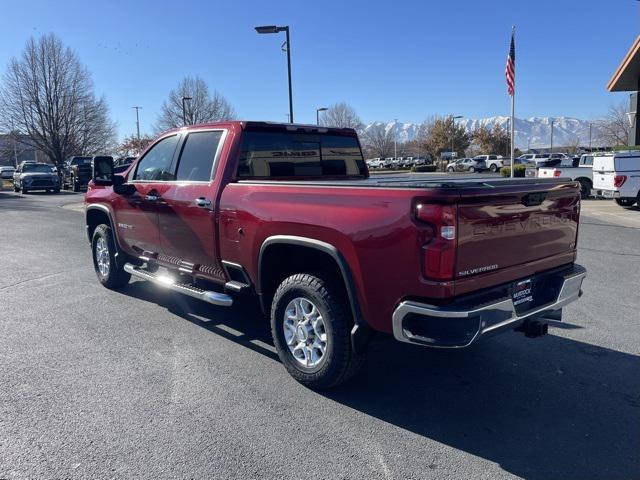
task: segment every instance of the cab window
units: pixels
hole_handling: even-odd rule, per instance
[[[178,141],[178,135],[172,135],[161,140],[152,147],[139,162],[134,175],[133,180],[144,181],[169,181],[174,180],[174,176],[170,169],[173,157]]]
[[[207,182],[212,178],[215,158],[223,132],[221,131],[207,131],[197,132],[189,133],[184,143],[178,165],[176,176],[176,180],[181,181],[186,181]]]

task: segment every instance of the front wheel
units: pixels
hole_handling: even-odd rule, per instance
[[[629,207],[633,206],[636,202],[637,200],[634,198],[616,198],[615,200],[618,205],[624,207]]]
[[[95,228],[92,238],[92,252],[94,267],[97,276],[102,285],[110,289],[117,289],[125,285],[129,282],[131,275],[124,271],[123,267],[116,262],[116,249],[111,229],[108,225],[102,224]]]
[[[334,291],[330,283],[317,276],[300,273],[286,278],[279,286],[274,296],[271,311],[271,329],[275,347],[281,360],[288,372],[295,380],[312,389],[327,389],[344,383],[357,373],[364,361],[364,356],[353,352],[350,335],[353,323],[347,301],[339,291]]]
[[[476,170],[475,169],[473,166],[471,166],[468,171],[471,173],[475,173]]]
[[[450,167],[447,169],[450,173],[454,172],[454,168]]]

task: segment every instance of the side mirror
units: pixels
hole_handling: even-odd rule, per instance
[[[126,183],[126,180],[124,176],[115,174],[113,177],[113,188],[114,192],[120,195],[126,195],[124,196],[132,195],[137,191],[134,185]]]
[[[105,186],[109,186],[113,185],[114,175],[113,168],[113,157],[109,156],[94,156],[92,162],[92,178],[95,185]]]

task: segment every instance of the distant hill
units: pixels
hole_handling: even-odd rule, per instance
[[[515,118],[515,133],[516,147],[521,149],[550,147],[551,117],[531,117],[525,119]],[[554,146],[567,146],[577,143],[586,147],[589,143],[589,125],[590,121],[567,117],[554,117]],[[384,125],[387,130],[395,130],[399,143],[415,139],[418,133],[420,125],[416,123],[388,122],[373,122],[362,127],[365,131],[376,125]],[[472,130],[481,125],[494,125],[498,124],[503,128],[508,128],[509,122],[509,117],[503,116],[496,116],[478,119],[461,119],[456,121],[468,130]],[[595,124],[592,128],[592,144],[596,146],[599,133]]]

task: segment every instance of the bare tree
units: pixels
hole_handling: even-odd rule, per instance
[[[627,105],[625,101],[621,103],[610,107],[606,116],[597,122],[598,143],[611,147],[615,146],[628,145],[629,141],[629,137],[630,127],[627,114]]]
[[[193,77],[188,76],[183,79],[177,88],[170,91],[169,96],[163,103],[160,115],[154,128],[159,132],[181,126],[185,123],[190,125],[216,121],[230,120],[235,117],[235,111],[228,101],[215,90],[211,96],[207,84],[199,76]],[[183,123],[183,98],[191,98],[184,101],[185,111],[185,118]]]
[[[362,127],[362,122],[353,108],[345,102],[341,102],[330,106],[321,118],[321,125],[330,127],[345,128],[351,128],[358,129]]]
[[[0,93],[0,123],[3,128],[14,130],[29,137],[32,144],[47,155],[52,162],[59,166],[69,155],[95,153],[112,147],[115,136],[115,126],[108,116],[108,108],[104,98],[96,99],[90,74],[70,48],[64,46],[59,38],[52,33],[38,39],[30,38],[20,58],[12,58],[4,75],[4,85]]]
[[[391,129],[387,130],[385,124],[377,123],[372,125],[367,129],[362,132],[362,137],[364,141],[365,149],[370,156],[384,158],[392,155],[394,144],[394,135]]]

